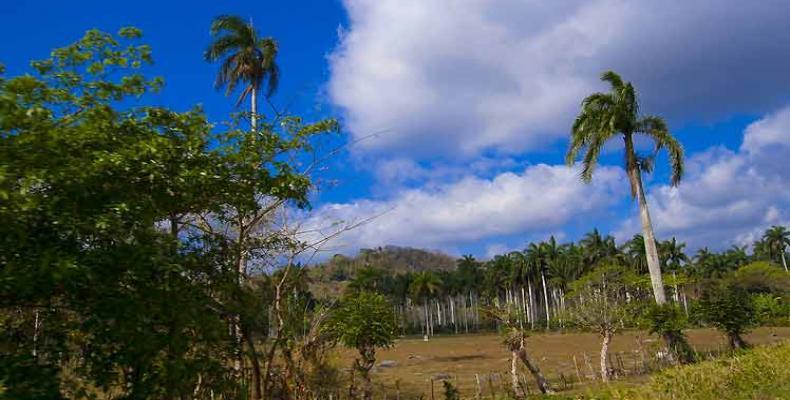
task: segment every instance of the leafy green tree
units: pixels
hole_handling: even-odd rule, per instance
[[[601,344],[600,359],[601,377],[604,382],[608,382],[611,377],[607,362],[609,346],[619,327],[624,324],[631,314],[630,310],[620,292],[624,284],[620,279],[623,277],[614,270],[606,270],[593,274],[595,279],[585,278],[581,280],[588,282],[574,292],[575,303],[568,311],[570,322],[584,330],[591,331],[599,334],[602,340]]]
[[[573,123],[571,141],[566,157],[567,165],[574,165],[580,152],[584,151],[581,176],[583,181],[590,182],[601,151],[606,142],[617,137],[622,137],[625,147],[625,167],[630,183],[632,196],[636,198],[639,207],[648,268],[657,304],[664,304],[666,301],[655,237],[643,187],[641,173],[652,171],[652,162],[655,155],[662,149],[668,150],[670,162],[671,183],[674,187],[679,183],[683,173],[683,150],[681,145],[670,133],[664,120],[656,116],[640,116],[636,90],[630,82],[625,82],[616,72],[608,71],[602,74],[601,79],[610,84],[611,90],[606,93],[595,93],[585,98],[582,103],[582,110]],[[655,147],[653,154],[648,157],[639,156],[634,148],[634,139],[636,135],[644,136],[653,140]]]
[[[755,323],[756,317],[755,309],[750,295],[745,289],[734,284],[728,279],[724,280],[709,281],[704,286],[697,304],[698,313],[702,320],[709,323],[727,335],[729,344],[732,349],[740,349],[748,346],[741,336]]]
[[[256,285],[237,285],[244,259],[259,261],[293,244],[275,232],[266,237],[249,235],[274,209],[283,205],[306,206],[311,180],[290,162],[308,151],[312,136],[336,129],[334,120],[308,124],[290,115],[259,126],[257,141],[232,123],[215,128],[198,109],[180,114],[164,108],[143,106],[145,93],[160,89],[161,79],[147,79],[141,68],[152,61],[150,47],[138,44],[140,31],[125,27],[117,37],[91,30],[78,43],[53,51],[50,59],[34,62],[32,74],[0,80],[0,214],[0,331],[0,381],[18,398],[75,398],[112,393],[118,398],[193,398],[220,392],[225,398],[247,397],[246,388],[230,368],[241,347],[229,330],[232,315],[240,316],[249,360],[255,362],[254,335],[267,330]],[[241,220],[247,221],[242,229],[219,229]]]
[[[245,98],[250,97],[250,121],[253,132],[257,130],[257,93],[265,87],[265,97],[270,97],[275,91],[279,83],[280,72],[276,60],[279,44],[271,37],[260,38],[252,23],[245,23],[239,16],[223,15],[215,18],[211,26],[211,34],[216,37],[206,50],[204,56],[207,61],[216,62],[221,60],[220,68],[215,84],[217,88],[225,87],[228,95],[240,85],[244,85],[237,101],[238,106]]]
[[[326,327],[328,334],[347,347],[358,350],[358,357],[354,360],[353,369],[358,372],[363,382],[361,397],[366,400],[372,399],[372,387],[370,372],[376,361],[375,354],[377,348],[386,348],[393,345],[396,334],[397,325],[391,305],[383,295],[367,292],[361,292],[344,297],[339,305],[332,313]],[[356,398],[356,393],[351,396]]]

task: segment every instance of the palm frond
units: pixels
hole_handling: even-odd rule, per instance
[[[232,15],[220,15],[213,20],[210,28],[210,32],[212,35],[216,35],[221,32],[225,31],[237,34],[241,34],[247,31],[247,24],[241,17]]]
[[[602,73],[601,76],[601,80],[610,83],[614,91],[618,91],[623,87],[624,83],[621,77],[615,72],[610,70]]]
[[[682,178],[684,171],[684,151],[682,146],[677,139],[673,137],[669,131],[666,123],[662,118],[655,116],[646,116],[638,121],[636,127],[636,132],[647,136],[653,139],[655,144],[655,148],[654,152],[656,153],[662,149],[666,149],[669,157],[671,172],[671,184],[676,187]]]

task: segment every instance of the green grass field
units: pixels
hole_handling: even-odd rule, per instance
[[[450,336],[433,338],[426,342],[419,338],[407,338],[398,340],[393,348],[378,352],[374,378],[378,398],[395,398],[398,383],[402,399],[418,398],[422,394],[427,399],[431,398],[431,380],[434,384],[435,399],[442,399],[442,380],[450,380],[460,391],[462,396],[473,398],[476,391],[476,373],[485,399],[491,397],[491,393],[503,394],[510,383],[508,372],[510,367],[509,354],[502,345],[499,336],[492,334],[478,335]],[[558,390],[566,392],[583,393],[598,384],[592,378],[593,373],[598,374],[600,343],[597,335],[581,333],[550,333],[533,335],[530,339],[528,345],[533,358]],[[652,359],[659,344],[657,338],[638,331],[626,331],[615,337],[610,350],[610,355],[621,376],[620,385],[633,385],[647,381],[645,368],[651,372],[658,367]],[[696,329],[688,331],[689,341],[702,355],[726,351],[725,338],[712,329]],[[757,328],[745,337],[751,344],[768,344],[790,339],[790,328]],[[348,366],[354,353],[344,349],[337,356],[337,362]],[[534,391],[531,376],[524,377]]]

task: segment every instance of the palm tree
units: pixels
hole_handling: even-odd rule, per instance
[[[546,328],[550,329],[550,317],[549,306],[545,274],[548,263],[550,259],[549,252],[553,250],[552,246],[546,243],[530,243],[526,251],[526,255],[529,263],[535,271],[539,271],[541,279],[543,290],[544,303],[546,319]],[[556,247],[556,241],[553,246]],[[554,241],[553,235],[551,240]]]
[[[581,112],[573,123],[571,141],[566,157],[566,162],[571,166],[575,164],[578,154],[583,151],[581,179],[585,182],[590,182],[601,151],[606,142],[615,137],[623,137],[625,148],[625,167],[630,183],[632,196],[636,198],[639,208],[648,266],[655,299],[659,305],[666,302],[655,238],[642,183],[641,172],[651,172],[653,158],[658,151],[667,148],[671,166],[671,182],[674,187],[679,183],[683,172],[683,150],[681,145],[670,133],[664,120],[656,116],[648,116],[640,117],[636,91],[630,82],[626,82],[617,74],[609,70],[602,74],[601,79],[611,85],[611,90],[607,93],[595,93],[583,99]],[[655,145],[653,155],[646,157],[637,156],[634,146],[634,135],[641,135],[652,139]]]
[[[208,47],[204,54],[205,59],[210,62],[221,61],[220,68],[215,83],[216,88],[226,87],[226,96],[233,92],[238,85],[244,85],[236,104],[237,106],[249,96],[250,100],[250,119],[252,130],[257,130],[257,94],[265,86],[265,97],[270,97],[277,89],[280,74],[276,59],[278,48],[277,42],[271,37],[260,38],[251,22],[247,23],[237,16],[223,15],[215,18],[211,25],[210,34],[216,38]]]
[[[767,230],[763,236],[763,239],[766,245],[770,257],[773,260],[777,251],[780,255],[784,270],[788,271],[785,255],[785,247],[790,245],[790,232],[783,226],[773,226]]]
[[[429,336],[432,329],[428,308],[428,304],[431,297],[435,295],[441,288],[441,282],[437,275],[430,271],[422,271],[415,274],[409,288],[409,289],[414,299],[423,303],[424,307],[426,327],[425,328],[425,338]]]
[[[685,243],[677,241],[674,236],[671,240],[665,241],[659,244],[659,250],[664,261],[662,265],[673,271],[678,271],[682,265],[689,262],[688,256],[684,253]]]

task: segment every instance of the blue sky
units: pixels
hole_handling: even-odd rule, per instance
[[[611,146],[592,185],[581,185],[575,171],[562,165],[570,124],[583,95],[606,88],[596,79],[602,70],[615,69],[639,88],[644,113],[665,115],[673,132],[685,146],[689,168],[683,183],[676,189],[667,187],[665,159],[659,158],[656,173],[645,181],[659,238],[679,237],[692,249],[704,246],[719,249],[752,241],[764,227],[790,222],[790,177],[784,165],[790,151],[790,31],[783,16],[790,15],[790,2],[769,0],[750,5],[740,1],[634,2],[607,0],[568,2],[456,0],[319,0],[313,1],[195,1],[189,2],[17,1],[4,5],[0,15],[0,33],[5,38],[0,55],[9,76],[25,72],[29,60],[45,57],[52,48],[74,41],[92,27],[113,32],[129,24],[143,29],[145,41],[152,45],[156,62],[150,73],[166,77],[166,89],[149,101],[184,110],[201,103],[211,119],[220,120],[233,110],[233,101],[211,87],[217,67],[202,61],[211,19],[218,14],[235,14],[251,19],[262,34],[274,36],[280,43],[283,79],[273,102],[307,118],[337,117],[344,123],[343,141],[359,141],[336,159],[320,179],[337,181],[316,193],[307,225],[331,225],[331,221],[353,222],[376,218],[333,241],[327,251],[353,253],[359,248],[391,244],[438,249],[454,254],[471,253],[484,257],[554,235],[571,241],[595,226],[622,239],[638,232],[634,206],[628,196],[616,143]]]

